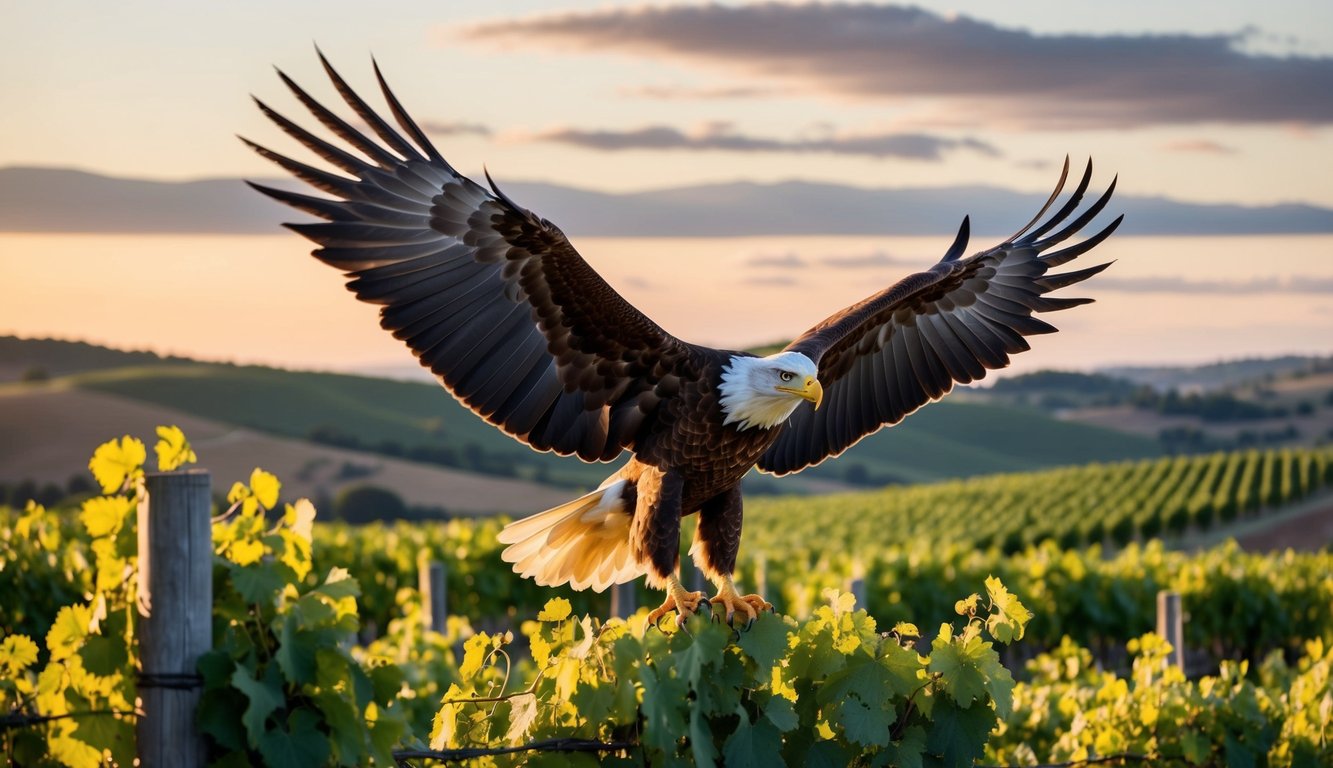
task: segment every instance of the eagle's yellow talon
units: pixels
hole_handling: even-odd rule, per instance
[[[710,599],[710,604],[720,604],[725,607],[726,622],[730,624],[737,610],[742,611],[747,618],[747,629],[751,626],[761,612],[772,611],[773,605],[756,594],[740,595],[736,592],[734,584],[730,578],[725,578],[719,586],[718,594]]]
[[[700,592],[690,592],[684,589],[678,578],[673,575],[668,581],[667,594],[663,604],[649,613],[647,620],[660,630],[660,621],[673,610],[677,613],[676,626],[683,630],[688,617],[697,613],[701,604],[707,604],[704,594]]]

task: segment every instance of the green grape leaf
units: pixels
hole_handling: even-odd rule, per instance
[[[925,730],[919,726],[914,725],[905,729],[901,739],[891,743],[875,756],[872,765],[876,768],[924,768],[923,755],[926,749],[926,743],[927,739]]]
[[[232,685],[243,693],[250,702],[241,717],[251,744],[257,744],[266,731],[265,722],[271,713],[285,703],[285,697],[279,680],[274,680],[271,673],[277,671],[277,667],[271,667],[263,680],[254,679],[247,669],[238,667],[232,675]]]
[[[723,750],[724,764],[729,768],[767,768],[771,766],[784,764],[780,753],[781,735],[775,726],[766,719],[761,718],[752,725],[743,707],[737,709],[740,718],[737,728],[726,740]]]
[[[886,710],[878,706],[872,706],[864,702],[859,697],[851,696],[843,700],[839,707],[840,720],[848,739],[863,746],[884,746],[889,743],[890,735],[889,728],[896,719],[896,713],[891,709]]]
[[[126,481],[142,474],[142,466],[146,459],[146,450],[142,441],[126,435],[118,442],[113,439],[97,447],[89,463],[89,467],[105,494],[112,494],[123,486]]]
[[[854,764],[854,755],[842,744],[837,741],[827,740],[815,742],[806,752],[802,765],[806,768],[843,768]]]
[[[713,732],[702,706],[698,702],[689,709],[689,742],[691,755],[696,766],[715,766],[718,753],[713,741]],[[747,715],[742,708],[740,712],[742,726],[748,725]]]
[[[1202,766],[1210,762],[1212,747],[1211,743],[1205,735],[1192,730],[1188,730],[1181,734],[1180,741],[1183,755],[1192,765]]]
[[[284,567],[272,562],[261,562],[244,566],[233,564],[230,568],[232,585],[245,602],[272,606],[276,594],[287,585],[287,580],[279,569]]]
[[[773,695],[764,706],[764,714],[780,731],[785,732],[795,729],[800,723],[799,717],[796,712],[792,702],[785,697]]]
[[[881,644],[879,661],[888,673],[885,685],[897,695],[908,696],[921,685],[923,672],[926,668],[926,660],[913,649],[905,648],[890,639]]]
[[[371,668],[368,674],[375,701],[382,704],[387,704],[400,694],[404,680],[404,673],[397,665],[386,664]],[[352,667],[353,673],[360,667]]]
[[[994,711],[987,707],[960,708],[946,698],[940,698],[935,701],[932,713],[933,725],[927,734],[925,746],[926,752],[937,757],[944,768],[970,768],[983,754],[991,731],[997,721]]]
[[[121,751],[133,745],[135,736],[133,721],[113,715],[78,718],[73,733],[80,740],[99,748]]]
[[[247,700],[241,692],[233,688],[213,688],[212,683],[208,683],[210,690],[206,690],[199,703],[195,720],[201,731],[209,735],[221,746],[230,750],[244,750],[247,745],[246,729],[241,721],[235,714],[246,709]]]
[[[978,637],[953,639],[951,624],[945,623],[933,643],[928,669],[931,673],[940,674],[943,688],[956,703],[965,708],[986,694],[986,681],[979,667],[983,663],[986,646]]]
[[[358,759],[363,753],[363,733],[365,725],[352,703],[337,693],[326,690],[312,695],[312,701],[323,715],[324,723],[330,732],[332,753],[341,765],[354,766],[364,762]]]
[[[279,645],[274,658],[288,682],[298,686],[314,681],[316,676],[316,652],[322,646],[336,643],[336,639],[328,631],[318,631],[304,630],[300,628],[301,619],[299,615],[290,611],[280,619]]]
[[[657,671],[652,665],[644,665],[639,672],[643,689],[642,709],[645,720],[643,743],[654,749],[662,750],[669,756],[676,752],[676,741],[686,728],[683,710],[687,703],[688,688],[684,681],[667,675],[659,676]]]
[[[792,628],[787,617],[780,616],[775,613],[761,614],[748,631],[742,632],[738,645],[758,666],[762,673],[770,669],[787,654]]]
[[[159,471],[166,472],[174,470],[185,464],[197,462],[197,458],[190,444],[179,427],[173,426],[158,426],[156,430],[159,439],[155,446],[155,451],[157,458]]]
[[[5,677],[16,677],[22,670],[35,663],[38,657],[38,645],[26,635],[15,634],[4,638],[0,645],[0,666],[4,667]]]
[[[124,637],[112,637],[100,635],[89,635],[78,652],[85,669],[92,674],[100,676],[109,676],[118,674],[122,670],[128,668],[130,660]]]
[[[269,730],[259,739],[258,747],[266,765],[272,768],[317,768],[322,765],[329,754],[328,738],[318,729],[319,716],[308,709],[296,709],[288,719],[287,727]]]

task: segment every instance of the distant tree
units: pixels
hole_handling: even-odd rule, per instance
[[[24,371],[21,376],[21,381],[27,383],[44,382],[49,380],[50,376],[46,368],[39,366],[31,366]]]
[[[338,495],[333,506],[333,518],[354,524],[362,524],[380,520],[390,520],[406,517],[407,508],[402,498],[392,491],[381,487],[370,485],[360,485],[346,489]]]
[[[67,482],[65,488],[67,495],[72,496],[77,496],[91,493],[97,490],[96,487],[86,473],[78,473],[71,476]]]

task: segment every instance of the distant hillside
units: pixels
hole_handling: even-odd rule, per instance
[[[953,234],[964,214],[970,214],[974,232],[1006,234],[1036,211],[1046,196],[987,186],[961,186],[938,188],[862,188],[794,180],[774,183],[729,182],[620,194],[612,194],[551,184],[499,180],[511,198],[554,221],[572,236],[725,236],[748,235],[906,235]],[[247,188],[238,178],[172,182],[110,177],[63,168],[0,167],[0,231],[51,232],[127,232],[274,233],[279,223],[298,216]],[[1333,233],[1333,210],[1300,204],[1261,206],[1198,204],[1121,192],[1111,210],[1126,214],[1125,234],[1196,234]],[[291,188],[292,180],[261,179],[266,183]]]
[[[1254,384],[1303,372],[1310,372],[1320,369],[1333,369],[1333,357],[1289,356],[1269,358],[1249,358],[1191,367],[1147,366],[1127,366],[1106,368],[1102,372],[1107,375],[1162,389],[1170,388],[1207,391]]]
[[[153,352],[118,350],[87,343],[48,339],[22,339],[11,336],[0,336],[0,382],[17,381],[26,374],[53,377],[88,371],[127,366],[190,363],[194,361],[177,357],[163,357]]]
[[[338,446],[355,442],[360,449],[446,460],[458,468],[566,486],[592,487],[614,469],[614,465],[587,465],[576,460],[536,453],[475,417],[435,385],[337,374],[286,371],[264,367],[175,363],[108,367],[63,378],[59,384],[138,400],[220,422],[304,440],[316,437]],[[786,493],[929,480],[1160,455],[1155,440],[1096,427],[1064,423],[1033,409],[945,401],[925,408],[902,423],[866,439],[842,456],[787,480],[755,475],[749,482],[754,491]],[[22,352],[30,343],[50,359],[50,342],[15,342],[5,345],[4,363],[20,369],[27,364]],[[115,361],[71,344],[71,356]]]
[[[1282,445],[1317,445],[1333,440],[1333,357],[1284,356],[1275,358],[1238,360],[1200,366],[1121,367],[1094,374],[1046,370],[1004,379],[990,386],[970,389],[968,399],[984,403],[1037,407],[1066,421],[1103,427],[1157,439],[1166,451],[1190,453]]]

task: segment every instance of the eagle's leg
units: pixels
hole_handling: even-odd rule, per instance
[[[667,594],[663,604],[649,614],[648,621],[655,624],[673,610],[677,613],[676,624],[682,628],[687,618],[697,612],[700,605],[706,604],[704,593],[687,591],[678,577],[680,526],[683,480],[675,470],[663,470],[644,466],[637,480],[637,498],[634,518],[631,524],[631,546],[638,562],[645,563],[649,585],[666,589]]]
[[[741,492],[738,486],[710,499],[701,506],[696,534],[690,553],[695,562],[718,588],[718,594],[709,600],[710,605],[721,605],[725,610],[725,617],[729,624],[737,611],[743,613],[749,622],[753,622],[761,611],[771,611],[774,607],[757,594],[739,595],[732,580],[741,537],[743,510]]]
[[[688,616],[696,614],[701,604],[707,605],[704,594],[700,592],[693,592],[686,590],[676,574],[672,574],[667,580],[667,596],[662,605],[650,612],[647,618],[650,624],[657,625],[666,614],[674,610],[677,614],[676,623],[678,627],[683,627]]]
[[[718,592],[714,597],[710,599],[710,604],[719,604],[725,607],[725,618],[730,623],[734,615],[738,610],[747,617],[747,625],[757,619],[759,613],[773,610],[773,605],[756,594],[740,595],[736,590],[733,580],[730,576],[724,576],[717,580]]]

